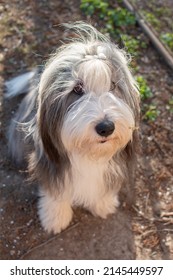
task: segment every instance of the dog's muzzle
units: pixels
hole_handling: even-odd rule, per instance
[[[99,123],[95,126],[95,129],[97,133],[98,134],[103,137],[106,137],[110,135],[114,132],[115,128],[115,126],[113,122],[108,120],[105,120]]]

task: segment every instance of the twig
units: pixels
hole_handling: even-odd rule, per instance
[[[19,36],[20,38],[18,42],[13,48],[13,49],[17,48],[21,45],[23,40],[23,35],[21,31],[20,33],[20,30],[16,27],[18,26],[14,26],[13,28]]]
[[[164,129],[170,132],[173,132],[173,129],[170,127],[165,126],[157,123],[156,125],[158,125],[156,126],[162,129]]]
[[[146,220],[150,221],[151,222],[166,222],[167,224],[171,224],[173,223],[173,219],[172,218],[168,218],[163,216],[163,218],[161,215],[161,218],[156,218],[152,217],[152,218],[147,217],[144,213],[140,211],[134,206],[131,207],[138,213],[139,217],[140,216]]]
[[[57,238],[57,235],[53,236],[53,237],[38,245],[28,250],[27,252],[22,255],[21,255],[19,259],[21,260],[22,259],[34,251],[48,244]],[[77,223],[73,225],[67,228],[67,229],[62,232],[63,233],[67,232],[71,230],[76,227],[79,223]]]
[[[165,232],[165,231],[169,232],[173,232],[173,229],[169,229],[165,228],[166,229],[156,230],[158,229],[149,230],[141,234],[140,236],[143,237],[147,236],[149,234],[155,232],[153,233],[161,232]]]
[[[146,197],[145,208],[146,210],[147,208],[149,199],[150,193],[148,193]]]
[[[153,141],[160,152],[160,153],[162,156],[162,158],[165,154],[165,153],[161,147],[156,140],[153,139]]]
[[[161,215],[161,217],[165,217],[166,215],[166,217],[173,216],[173,212],[163,212]]]
[[[139,210],[133,205],[132,204],[132,208],[138,213],[138,215],[145,219],[150,221],[154,221],[154,218],[150,218],[146,216],[143,212]]]

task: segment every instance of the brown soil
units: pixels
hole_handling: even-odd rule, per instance
[[[49,54],[53,51],[68,34],[56,26],[60,23],[82,19],[86,19],[79,9],[80,0],[51,1],[17,0],[3,0],[0,5],[1,20],[0,35],[0,91],[1,105],[0,117],[1,121],[0,140],[0,225],[1,229],[0,236],[0,259],[7,259],[173,259],[173,136],[173,116],[170,103],[173,93],[173,80],[171,71],[167,67],[157,52],[147,40],[147,49],[141,51],[137,60],[138,74],[143,74],[154,94],[147,102],[156,104],[160,114],[153,123],[142,119],[140,128],[141,150],[138,156],[138,163],[136,172],[135,199],[130,205],[124,201],[116,215],[110,216],[107,220],[97,219],[84,210],[76,209],[73,222],[68,229],[56,236],[46,234],[41,227],[37,215],[37,185],[28,185],[26,172],[17,169],[11,162],[7,150],[7,137],[6,132],[10,121],[19,104],[21,97],[10,100],[3,100],[3,84],[4,80],[44,62]],[[136,26],[133,32],[138,35],[143,32]],[[97,23],[93,21],[94,26],[99,27]]]

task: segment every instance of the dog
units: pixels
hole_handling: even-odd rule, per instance
[[[39,190],[38,213],[43,228],[48,232],[58,233],[67,228],[72,220],[74,207],[81,206],[88,210],[95,216],[105,218],[110,214],[114,214],[119,205],[118,194],[122,186],[129,181],[129,174],[134,166],[138,136],[137,129],[139,125],[140,101],[138,87],[129,69],[129,58],[125,51],[121,49],[89,24],[82,22],[77,22],[72,24],[65,24],[66,28],[75,34],[72,39],[60,47],[55,54],[50,57],[41,74],[36,70],[24,74],[7,82],[7,97],[13,97],[28,91],[21,103],[17,113],[10,126],[9,133],[9,150],[14,160],[20,165],[24,158],[28,163],[28,169],[32,178],[37,179],[39,183]]]

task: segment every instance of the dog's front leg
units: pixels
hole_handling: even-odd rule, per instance
[[[110,214],[112,214],[116,212],[116,209],[119,205],[118,196],[112,193],[108,193],[106,194],[95,202],[96,203],[89,208],[89,209],[94,216],[98,216],[105,219]]]
[[[53,232],[54,234],[59,233],[67,227],[70,223],[72,219],[73,213],[70,203],[68,200],[63,198],[63,196],[57,195],[54,196],[53,194],[46,191],[41,190],[40,195],[38,206],[38,212],[41,223],[44,229],[48,232]]]

